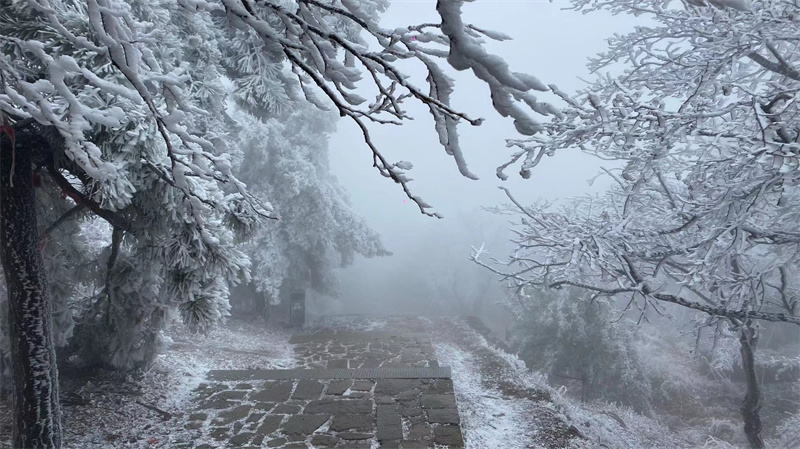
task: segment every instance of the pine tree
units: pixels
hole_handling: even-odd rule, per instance
[[[335,269],[351,264],[356,254],[368,257],[384,256],[390,254],[383,246],[377,233],[370,229],[364,220],[351,210],[347,194],[330,172],[328,162],[328,137],[334,130],[335,116],[299,103],[293,111],[268,120],[263,125],[240,114],[234,115],[237,123],[247,129],[243,154],[236,174],[247,184],[250,191],[259,198],[269,199],[281,219],[250,229],[243,229],[245,240],[242,247],[253,263],[252,287],[257,295],[276,305],[285,295],[284,291],[309,288],[321,295],[336,296],[338,292],[338,282]],[[242,294],[244,302],[254,295]]]
[[[249,279],[249,259],[235,244],[233,230],[259,219],[276,218],[270,205],[253,196],[232,173],[234,158],[241,153],[225,110],[224,74],[235,82],[237,102],[251,115],[268,119],[289,99],[302,99],[355,121],[361,128],[379,174],[397,182],[424,215],[441,216],[409,189],[408,162],[390,163],[371,141],[366,123],[399,123],[409,118],[402,108],[403,101],[416,100],[429,107],[441,142],[462,174],[473,179],[458,145],[457,123],[481,124],[449,106],[453,83],[435,60],[443,57],[457,70],[471,69],[490,88],[497,111],[513,119],[517,130],[528,136],[542,129],[522,105],[546,112],[530,93],[548,88],[531,76],[515,73],[499,58],[483,50],[483,37],[506,39],[502,35],[466,25],[460,19],[461,2],[440,2],[436,8],[443,21],[386,31],[375,20],[386,2],[367,2],[302,0],[290,5],[272,1],[226,0],[137,1],[103,0],[0,0],[0,109],[2,177],[0,215],[4,271],[9,293],[11,356],[16,384],[13,446],[59,447],[60,443],[57,374],[53,342],[68,338],[70,323],[62,304],[80,303],[81,324],[74,332],[76,341],[104,337],[97,351],[101,363],[126,367],[147,361],[146,347],[154,346],[166,308],[178,308],[189,326],[200,331],[227,314],[229,286]],[[111,225],[110,244],[87,286],[101,286],[98,293],[81,301],[79,288],[65,288],[67,271],[54,270],[59,298],[50,300],[37,222],[51,235],[70,232],[79,212],[100,217]],[[398,59],[420,63],[427,71],[425,88],[418,86],[393,63]],[[356,84],[365,72],[378,96],[365,107]],[[63,195],[67,205],[37,207],[37,197],[44,200]],[[56,304],[58,331],[52,331],[51,303]],[[66,207],[64,215],[35,217],[39,209],[55,214]],[[368,36],[379,50],[363,44],[362,34]],[[85,251],[63,247],[53,255]],[[42,177],[42,193],[37,195],[37,179]]]

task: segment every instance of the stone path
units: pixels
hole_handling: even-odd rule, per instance
[[[299,368],[304,370],[234,371],[211,371],[208,382],[196,390],[196,410],[187,417],[186,428],[194,432],[194,442],[183,447],[198,449],[222,447],[331,448],[459,448],[464,446],[449,367],[439,367],[429,336],[420,332],[421,323],[400,323],[396,327],[404,331],[356,332],[328,328],[313,333],[294,335],[290,341],[294,346]]]

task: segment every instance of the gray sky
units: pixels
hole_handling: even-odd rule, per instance
[[[439,235],[467,258],[470,245],[481,245],[459,229],[457,216],[490,215],[479,208],[494,205],[506,199],[499,185],[509,188],[524,204],[541,198],[552,200],[578,195],[589,191],[587,180],[598,173],[599,161],[578,153],[567,154],[545,159],[528,180],[519,178],[518,168],[508,168],[509,181],[500,181],[495,175],[496,167],[506,162],[512,151],[505,147],[505,138],[517,138],[511,121],[498,115],[492,108],[488,88],[469,73],[450,71],[456,82],[452,105],[473,117],[482,117],[487,120],[479,127],[460,125],[461,145],[470,168],[481,180],[470,180],[460,176],[454,161],[440,146],[427,108],[408,102],[407,108],[415,120],[402,126],[371,126],[372,139],[390,162],[407,160],[413,163],[410,188],[446,217],[441,220],[424,216],[395,183],[382,177],[372,166],[372,158],[355,124],[342,119],[331,141],[331,170],[350,193],[355,211],[365,217],[373,228],[382,234],[385,243],[396,256],[374,260],[360,260],[342,272],[343,300],[364,299],[423,253],[418,247],[424,236]],[[562,9],[570,4],[564,1],[478,1],[463,6],[465,22],[487,29],[501,31],[513,37],[513,41],[489,42],[488,50],[504,57],[514,71],[530,73],[547,84],[555,84],[570,93],[584,85],[577,77],[590,77],[585,67],[587,58],[603,50],[610,35],[630,30],[636,19],[597,13],[586,15]],[[381,22],[388,29],[426,22],[439,22],[434,0],[395,0]],[[416,67],[403,68],[423,87],[425,73]],[[494,218],[498,235],[493,240],[506,240],[509,234],[501,230],[505,219]],[[543,101],[553,98],[544,93],[537,96]],[[492,254],[502,256],[504,248],[498,248]]]

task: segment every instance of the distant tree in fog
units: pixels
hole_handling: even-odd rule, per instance
[[[701,326],[714,326],[721,321],[739,333],[741,361],[748,379],[748,390],[741,410],[750,446],[761,449],[760,390],[753,370],[759,320],[800,324],[798,277],[800,264],[800,107],[796,98],[800,89],[800,56],[795,38],[800,34],[800,7],[796,3],[768,0],[749,2],[743,0],[672,3],[655,0],[577,0],[576,7],[584,11],[602,10],[642,15],[654,21],[654,25],[640,26],[633,33],[611,37],[608,50],[590,61],[591,70],[600,71],[620,62],[625,68],[623,75],[602,77],[574,97],[560,93],[566,105],[540,136],[509,142],[520,149],[513,160],[524,158],[522,173],[527,176],[544,156],[575,147],[612,163],[606,172],[616,183],[605,195],[581,198],[558,207],[544,204],[523,207],[507,191],[520,222],[515,229],[517,248],[504,264],[514,268],[504,271],[490,265],[518,288],[581,287],[597,297],[616,297],[646,321],[648,313],[668,313],[668,304],[693,309]],[[476,250],[475,260],[486,265]]]
[[[579,385],[581,401],[598,399],[624,404],[645,415],[651,416],[652,411],[650,403],[651,389],[640,359],[634,346],[635,335],[628,323],[620,320],[613,303],[606,298],[596,298],[592,301],[582,299],[588,293],[574,287],[557,290],[526,288],[520,293],[526,298],[525,307],[519,309],[519,319],[513,329],[512,345],[528,367],[548,374],[552,381],[561,384]]]
[[[270,119],[262,126],[240,114],[233,115],[242,129],[243,156],[235,171],[240,179],[248,185],[248,190],[258,198],[268,199],[281,217],[277,222],[256,224],[253,229],[244,230],[242,248],[252,261],[252,273],[251,288],[255,290],[257,298],[274,304],[280,301],[282,290],[303,289],[309,288],[320,294],[334,296],[338,295],[338,281],[336,269],[351,264],[356,254],[371,257],[391,255],[383,246],[378,234],[369,227],[365,221],[351,210],[347,192],[341,187],[329,169],[328,137],[335,129],[335,116],[301,104],[292,111]],[[246,297],[238,298],[234,296],[231,302],[246,301]]]

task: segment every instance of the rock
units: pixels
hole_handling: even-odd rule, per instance
[[[288,435],[309,435],[315,431],[329,419],[329,415],[323,415],[305,414],[303,415],[295,415],[290,417],[283,429],[283,432]]]
[[[423,394],[421,397],[421,405],[423,409],[428,409],[456,408],[456,404],[454,395],[449,394]]]
[[[239,383],[233,388],[236,390],[249,390],[253,389],[253,386],[251,384],[245,383]]]
[[[204,421],[207,419],[208,415],[205,413],[193,413],[189,415],[188,419],[191,421]]]
[[[432,409],[428,411],[428,422],[432,423],[451,424],[459,424],[460,422],[458,411],[455,409]]]
[[[464,443],[460,429],[458,426],[443,425],[435,428],[434,431],[434,441],[436,444],[447,445],[454,447],[463,447]]]
[[[289,399],[292,391],[293,383],[292,381],[279,381],[269,384],[265,384],[265,388],[259,391],[255,391],[250,393],[249,399],[253,401],[268,402],[283,402]]]
[[[372,401],[368,400],[350,400],[328,399],[312,401],[305,407],[304,414],[330,414],[359,413],[368,414],[372,412]]]
[[[291,397],[294,399],[319,399],[323,390],[323,384],[315,380],[300,380],[297,385],[294,392]]]

